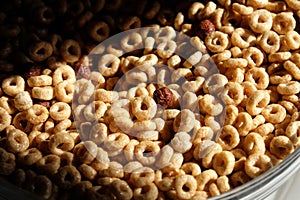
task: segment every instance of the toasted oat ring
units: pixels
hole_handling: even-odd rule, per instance
[[[33,124],[37,124],[45,122],[48,118],[49,117],[49,113],[46,107],[43,106],[38,104],[36,104],[31,107],[31,108],[27,110],[27,118],[29,122]]]
[[[29,51],[29,55],[31,58],[32,59],[37,62],[40,62],[45,60],[51,56],[53,51],[52,45],[50,43],[43,41],[39,41],[41,42],[34,43],[34,44],[30,46]]]

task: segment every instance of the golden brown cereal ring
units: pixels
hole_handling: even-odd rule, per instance
[[[2,131],[7,128],[10,124],[12,120],[11,114],[10,116],[9,114],[4,108],[0,107],[0,131]]]
[[[81,181],[81,177],[80,173],[75,167],[71,165],[72,166],[65,166],[59,169],[56,175],[56,182],[60,188],[68,189],[69,188],[73,186]]]
[[[40,62],[45,60],[51,56],[53,51],[52,45],[49,43],[44,41],[40,41],[36,43],[31,45],[29,49],[29,55],[31,59],[37,62]]]
[[[288,137],[284,136],[276,136],[271,140],[270,147],[270,152],[280,159],[283,159],[289,155],[294,151],[294,146],[292,142]]]
[[[216,31],[208,35],[205,39],[205,43],[207,47],[211,52],[215,53],[219,53],[224,51],[228,47],[230,43],[229,42],[228,35],[218,31]]]
[[[56,155],[50,154],[45,156],[38,161],[36,163],[37,170],[41,173],[46,173],[44,174],[51,175],[56,174],[58,170],[60,167],[60,157]]]
[[[53,154],[60,155],[65,152],[72,150],[74,146],[74,139],[66,132],[60,132],[56,133],[50,137],[50,140],[48,144],[49,145],[49,149]]]
[[[57,121],[61,121],[67,119],[71,116],[71,108],[67,103],[63,102],[58,102],[54,104],[50,107],[49,113],[51,118]]]
[[[31,107],[31,108],[27,110],[27,118],[29,122],[33,124],[37,124],[45,122],[48,118],[49,116],[49,112],[46,107],[43,106],[38,104],[36,104]]]
[[[11,130],[7,129],[6,143],[8,150],[14,153],[17,153],[25,151],[29,146],[29,140],[27,136],[27,134],[22,131],[18,129],[12,128]]]
[[[285,119],[286,115],[286,111],[284,107],[279,104],[271,104],[267,106],[266,106],[262,112],[262,115],[265,117],[266,121],[271,123],[276,124],[280,123]]]
[[[110,28],[108,24],[102,21],[93,22],[88,24],[88,30],[87,30],[90,37],[97,42],[101,42],[105,40],[109,36],[110,32]]]
[[[70,39],[66,40],[61,44],[60,51],[63,58],[66,62],[73,63],[79,60],[79,59],[81,55],[81,48],[78,42],[74,40]]]
[[[42,153],[36,148],[32,148],[28,149],[22,152],[18,153],[18,160],[21,164],[29,166],[29,165],[33,165],[34,164],[39,160],[42,158]]]
[[[271,30],[272,26],[273,20],[272,16],[270,12],[264,9],[260,9],[253,12],[250,17],[249,25],[252,30],[257,33],[263,33],[268,31]]]
[[[218,174],[218,175],[223,176],[225,176],[231,174],[234,168],[235,160],[235,158],[233,154],[229,151],[223,151],[221,152],[216,154],[213,159],[213,167]]]
[[[252,178],[254,178],[258,176],[272,167],[271,159],[266,155],[264,154],[256,154],[258,153],[250,155],[246,160],[245,165],[245,171],[248,176]],[[259,166],[258,164],[259,162]]]
[[[239,133],[236,128],[231,125],[225,125],[220,131],[220,132],[217,139],[217,143],[220,144],[223,150],[231,150],[235,148],[239,143],[240,142]]]

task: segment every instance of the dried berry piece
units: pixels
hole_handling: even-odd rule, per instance
[[[76,73],[77,77],[78,78],[82,78],[89,79],[90,77],[91,72],[89,67],[85,66],[84,64],[80,62],[76,62],[73,67]]]
[[[165,108],[170,108],[174,105],[175,99],[174,95],[170,89],[166,87],[162,87],[162,88],[155,90],[153,94],[153,97],[156,103],[159,104]]]
[[[197,35],[201,38],[203,39],[204,38],[209,34],[215,31],[215,25],[209,20],[207,19],[202,21],[197,25],[196,26],[196,30],[195,30]]]
[[[24,75],[27,79],[34,76],[38,76],[41,75],[42,69],[42,67],[40,66],[33,66],[29,68],[24,74]]]
[[[38,101],[35,103],[43,106],[47,108],[48,110],[51,106],[51,102],[49,101]]]

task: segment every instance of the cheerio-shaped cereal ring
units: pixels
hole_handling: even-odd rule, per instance
[[[67,103],[63,102],[57,102],[51,106],[49,111],[51,118],[57,121],[61,121],[67,119],[71,116],[71,109],[69,105]]]
[[[43,106],[38,104],[36,104],[31,107],[31,108],[27,110],[27,118],[29,122],[33,124],[37,124],[45,122],[48,118],[49,114],[49,112],[46,107]]]
[[[251,95],[247,101],[246,108],[246,109],[250,115],[257,115],[261,113],[264,107],[268,105],[270,101],[270,95],[268,92],[261,90],[257,90]]]
[[[7,147],[11,152],[16,153],[25,151],[29,146],[29,140],[27,136],[27,134],[22,131],[18,129],[13,128],[11,129],[7,129],[7,138],[6,143]]]
[[[24,91],[19,93],[15,96],[14,100],[14,104],[16,108],[20,111],[23,111],[29,109],[33,104],[33,102],[29,93],[30,92]]]
[[[41,76],[36,76],[30,77],[27,81],[28,85],[31,87],[49,86],[52,85],[52,77],[47,75],[39,75]]]
[[[24,79],[21,76],[15,75],[9,77],[4,79],[2,82],[2,87],[1,87],[4,93],[8,94],[6,95],[14,96],[21,92],[25,90],[25,83]]]
[[[258,9],[251,14],[250,18],[249,25],[252,30],[257,33],[262,33],[271,30],[273,21],[273,18],[270,12],[265,9]]]
[[[282,12],[278,14],[274,17],[273,24],[273,29],[279,34],[286,34],[290,31],[293,31],[295,29],[296,25],[296,21],[294,17],[292,12]]]
[[[112,54],[106,54],[100,58],[98,62],[98,69],[101,74],[105,77],[109,77],[114,75],[118,70],[120,62],[120,59],[116,56]]]
[[[4,108],[0,107],[0,131],[2,131],[7,127],[10,125],[12,118],[10,114],[9,116],[9,114]]]
[[[53,86],[55,86],[59,83],[63,81],[69,81],[70,85],[71,84],[76,82],[76,78],[74,69],[68,65],[60,65],[53,73],[53,78],[52,76],[53,82]]]
[[[210,51],[214,53],[218,53],[222,52],[229,47],[230,42],[227,34],[223,33],[219,31],[216,31],[208,35],[205,39],[205,43],[207,47]]]
[[[131,104],[132,112],[135,116],[137,119],[142,121],[145,120],[149,120],[153,118],[155,116],[157,108],[157,104],[155,102],[151,97],[147,96],[143,96],[141,97],[137,97],[131,101]]]

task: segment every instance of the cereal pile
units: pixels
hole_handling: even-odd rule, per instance
[[[219,195],[248,182],[281,162],[299,146],[300,118],[300,36],[299,32],[300,2],[296,0],[275,1],[261,0],[176,1],[124,0],[106,1],[102,0],[17,0],[4,4],[0,9],[0,65],[0,174],[10,182],[45,199],[191,199],[199,200]],[[120,32],[117,39],[110,39]]]

